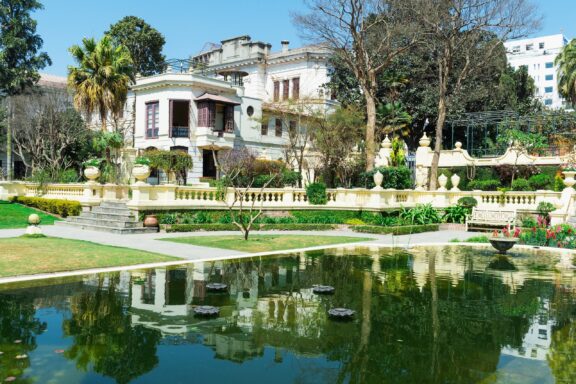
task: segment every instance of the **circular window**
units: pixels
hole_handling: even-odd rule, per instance
[[[254,113],[254,108],[252,106],[248,106],[247,109],[247,113],[250,118]]]

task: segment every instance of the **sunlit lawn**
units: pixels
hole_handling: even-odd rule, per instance
[[[180,260],[176,258],[149,252],[125,248],[102,245],[85,241],[46,237],[39,238],[17,237],[0,239],[0,277],[76,270],[139,264]]]
[[[55,223],[53,222],[59,219],[54,216],[45,213],[19,204],[15,204],[4,201],[0,201],[0,229],[21,228],[28,226],[27,221],[29,214],[35,213],[39,215],[41,219],[41,224],[46,225]]]
[[[373,240],[371,238],[340,236],[323,236],[301,235],[250,235],[248,240],[244,240],[241,235],[216,236],[202,236],[171,238],[166,238],[161,240],[194,245],[234,250],[248,252],[261,252],[285,250],[310,247],[337,244],[359,242]]]

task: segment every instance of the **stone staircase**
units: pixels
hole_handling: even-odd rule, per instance
[[[88,212],[83,212],[78,216],[69,216],[63,221],[59,221],[54,224],[64,226],[69,226],[84,229],[120,234],[129,234],[152,233],[157,232],[157,228],[150,228],[144,227],[142,223],[138,221],[136,213],[129,209],[124,202],[117,202],[103,201],[100,206],[94,207]]]

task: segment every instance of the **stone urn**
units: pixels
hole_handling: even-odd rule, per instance
[[[419,141],[419,145],[422,147],[429,147],[431,142],[430,137],[429,139],[424,131],[422,138]]]
[[[383,180],[383,175],[378,169],[374,175],[373,174],[373,178],[375,185],[376,186],[372,189],[375,190],[382,190],[382,187],[381,187]]]
[[[574,177],[576,173],[576,171],[565,171],[561,172],[563,173],[565,177],[564,180],[564,185],[569,188],[573,187],[576,183],[576,181]]]
[[[137,180],[137,184],[146,184],[146,182],[151,172],[150,167],[146,165],[135,165],[133,168],[132,173],[136,180]]]
[[[89,166],[84,169],[84,175],[89,181],[89,183],[96,183],[96,179],[101,175],[99,168],[94,166]]]
[[[438,177],[438,182],[439,186],[438,191],[445,191],[447,190],[446,187],[448,179],[446,175],[442,174]]]
[[[415,178],[415,182],[416,186],[415,190],[420,191],[424,190],[424,186],[426,181],[425,178],[426,178],[423,170],[421,165],[420,164],[417,168]]]
[[[492,246],[501,254],[506,254],[508,250],[512,248],[519,240],[518,238],[510,237],[490,237],[489,240]]]
[[[157,215],[146,215],[143,222],[144,227],[156,228],[159,226],[159,222],[156,216]]]
[[[458,192],[456,191],[460,191],[460,189],[458,187],[460,180],[461,180],[459,175],[455,174],[453,174],[450,179],[451,181],[452,186],[451,191]]]

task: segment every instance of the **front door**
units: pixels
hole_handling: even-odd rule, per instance
[[[203,150],[203,177],[212,178],[216,179],[217,173],[216,166],[215,164],[213,151],[211,150]]]

